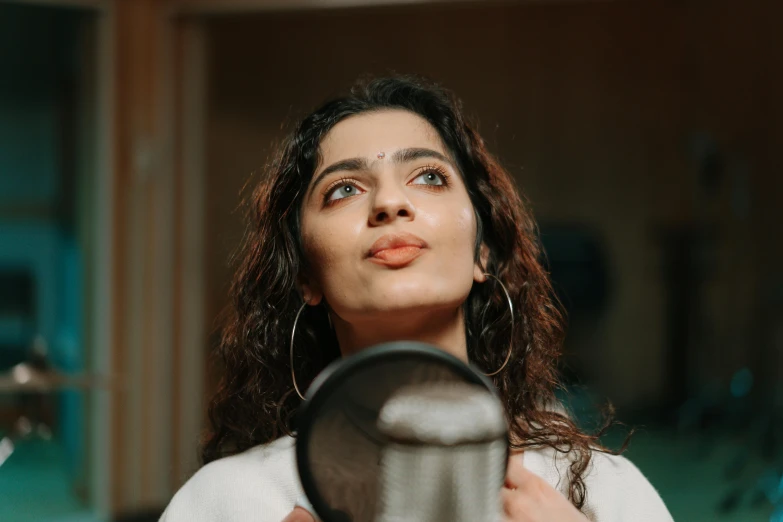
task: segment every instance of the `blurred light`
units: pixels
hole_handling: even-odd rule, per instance
[[[48,354],[49,349],[48,344],[44,336],[40,335],[36,335],[32,343],[32,352],[37,356],[42,358],[46,358]]]
[[[738,398],[746,396],[750,391],[752,387],[754,378],[752,372],[747,367],[741,369],[734,374],[732,378],[730,387],[732,396]]]
[[[14,451],[14,445],[9,437],[4,437],[0,442],[0,467]]]
[[[23,364],[17,364],[13,369],[12,373],[14,381],[20,384],[26,384],[30,381],[32,377],[32,373],[27,365]]]
[[[39,423],[36,428],[36,432],[38,436],[43,440],[48,441],[52,439],[52,432],[50,428],[46,425],[42,423]]]
[[[17,434],[21,437],[25,437],[29,435],[32,431],[32,424],[28,418],[24,416],[22,416],[17,419],[15,427]]]

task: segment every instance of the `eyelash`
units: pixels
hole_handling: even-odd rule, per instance
[[[323,194],[323,202],[325,206],[330,206],[340,201],[340,199],[334,200],[330,199],[333,193],[338,189],[350,184],[356,186],[359,182],[353,178],[341,177],[328,185]]]
[[[414,179],[416,179],[421,176],[428,173],[434,173],[438,174],[442,178],[443,184],[441,185],[428,185],[429,188],[437,190],[441,190],[449,187],[451,183],[450,176],[442,166],[432,164],[434,165],[426,165],[420,168]]]
[[[432,185],[422,184],[431,190],[442,190],[448,188],[451,183],[449,174],[440,165],[425,165],[419,169],[413,179],[414,180],[427,173],[435,173],[441,177],[443,185]],[[334,200],[330,199],[333,193],[340,188],[346,185],[357,185],[358,181],[352,178],[342,177],[329,184],[329,185],[324,191],[323,200],[324,206],[331,206],[346,198],[342,198]]]

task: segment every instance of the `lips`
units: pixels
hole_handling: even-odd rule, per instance
[[[368,259],[373,262],[394,268],[403,267],[419,257],[428,246],[424,240],[410,233],[396,233],[385,235],[376,240],[370,248],[368,254]]]

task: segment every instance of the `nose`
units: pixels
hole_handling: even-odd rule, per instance
[[[415,209],[403,187],[397,185],[392,183],[388,183],[379,185],[372,201],[372,207],[370,210],[369,222],[371,226],[377,226],[393,222],[398,219],[409,220],[413,220],[415,216]]]

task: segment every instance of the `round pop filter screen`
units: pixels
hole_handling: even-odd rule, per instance
[[[304,491],[317,514],[324,522],[367,522],[382,519],[383,497],[389,498],[389,486],[382,492],[383,480],[399,480],[400,472],[406,475],[404,465],[414,470],[412,479],[424,480],[429,468],[420,466],[426,461],[407,449],[421,447],[421,440],[442,436],[432,429],[453,424],[453,415],[465,411],[483,430],[494,438],[495,448],[501,447],[504,457],[486,471],[490,476],[488,488],[502,485],[507,447],[507,435],[504,421],[492,412],[501,409],[490,381],[458,359],[431,345],[413,342],[396,342],[373,347],[333,363],[319,375],[310,387],[297,417],[297,466]],[[470,406],[476,404],[477,393],[479,401],[490,402],[490,416],[482,420],[482,408],[470,414]],[[390,459],[390,447],[403,450]],[[457,401],[449,390],[461,390]],[[383,412],[388,422],[378,422]],[[466,401],[465,389],[474,398]],[[399,500],[406,498],[393,492]],[[430,450],[426,455],[436,455]]]

